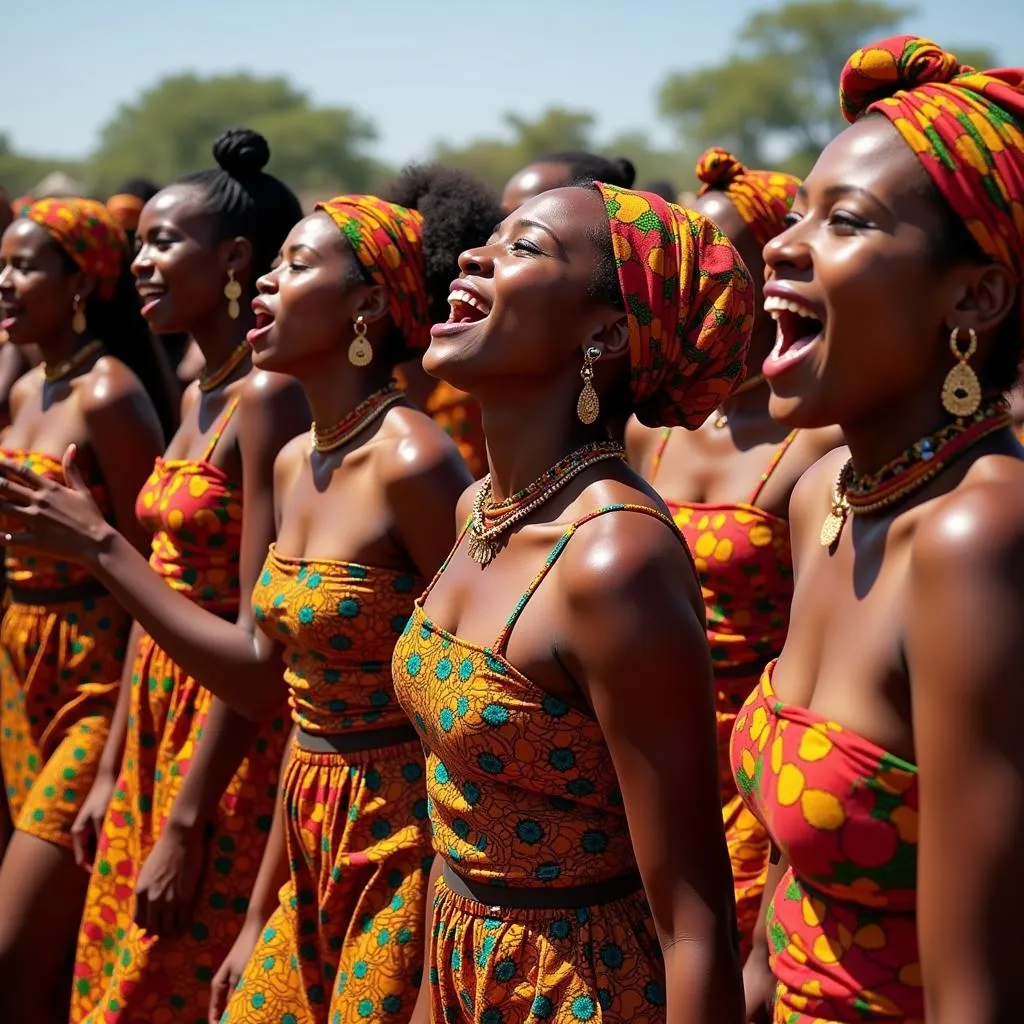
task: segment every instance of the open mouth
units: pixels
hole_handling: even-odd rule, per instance
[[[480,297],[464,289],[453,289],[449,295],[448,300],[451,311],[447,324],[466,324],[475,323],[485,319],[490,312],[490,306]]]
[[[247,332],[246,339],[250,346],[256,347],[261,339],[269,332],[275,321],[274,317],[266,308],[260,299],[253,300],[252,308],[255,318],[254,326]]]
[[[764,308],[777,324],[776,343],[763,368],[767,376],[777,373],[801,359],[823,332],[824,323],[811,308],[793,299],[767,295],[764,300]]]
[[[166,294],[166,289],[146,287],[148,288],[136,288],[141,306],[141,313],[145,317]]]
[[[255,318],[255,329],[258,331],[270,326],[274,322],[274,318],[268,313],[264,311],[257,311]]]

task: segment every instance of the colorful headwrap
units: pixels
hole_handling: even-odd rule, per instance
[[[106,206],[115,219],[126,232],[133,232],[137,229],[141,213],[145,204],[143,199],[130,193],[120,193],[111,196],[107,201]]]
[[[751,278],[737,251],[711,220],[650,194],[597,183],[606,205],[619,281],[626,307],[630,340],[631,390],[638,419],[648,426],[699,427],[742,380],[753,319]]]
[[[985,255],[1014,269],[1018,282],[1024,282],[1024,68],[1013,68],[981,72],[959,64],[955,57],[928,39],[899,35],[858,50],[849,59],[840,77],[840,101],[843,114],[850,123],[872,110],[887,117],[914,152],[936,187],[963,220]]]
[[[24,212],[24,216],[44,227],[82,271],[97,280],[98,292],[102,298],[109,299],[116,289],[127,247],[125,235],[107,208],[101,203],[89,199],[70,198],[66,199],[44,199],[35,202]]]
[[[748,169],[733,154],[722,148],[715,147],[707,150],[696,164],[696,174],[702,185],[698,194],[702,196],[714,189],[723,192],[733,204],[757,241],[763,247],[785,228],[784,219],[788,213],[800,183],[800,178],[782,172]]]
[[[430,320],[422,241],[422,215],[417,211],[393,204],[371,195],[342,195],[315,206],[332,218],[375,283],[385,287],[388,293],[389,313],[411,350],[422,351],[429,345]]]
[[[24,195],[15,199],[11,204],[12,212],[16,218],[23,216],[27,213],[29,208],[37,200],[30,195]]]

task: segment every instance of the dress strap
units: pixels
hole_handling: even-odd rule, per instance
[[[666,427],[661,430],[657,446],[652,457],[650,472],[650,480],[653,480],[659,468],[671,434],[671,428]]]
[[[206,463],[210,461],[216,446],[231,420],[238,406],[240,396],[236,395],[229,403],[216,426],[204,452],[199,461]]]
[[[580,527],[596,518],[609,513],[623,511],[644,514],[664,522],[679,539],[693,566],[692,556],[678,528],[672,519],[661,511],[644,505],[628,503],[617,503],[601,507],[587,514],[569,525],[556,544],[516,605],[491,649],[494,654],[503,654],[511,632],[530,599]]]
[[[784,455],[798,434],[798,430],[792,430],[778,447],[756,486],[749,500],[749,505],[755,505],[764,487]]]

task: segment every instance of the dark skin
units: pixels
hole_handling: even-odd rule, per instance
[[[732,889],[722,827],[717,780],[711,670],[700,591],[682,544],[661,521],[636,514],[611,514],[581,528],[526,607],[509,640],[507,658],[539,687],[593,713],[602,727],[623,794],[631,836],[665,958],[668,1019],[680,1022],[738,1022],[743,1014],[740,976],[731,937]],[[587,189],[559,189],[531,201],[505,220],[487,245],[462,254],[463,285],[475,291],[491,308],[487,317],[448,335],[436,333],[424,359],[425,369],[473,395],[482,405],[496,500],[521,489],[582,442],[602,436],[602,424],[584,428],[575,414],[583,352],[591,345],[600,349],[595,382],[602,395],[629,366],[626,316],[588,296],[598,256],[590,234],[607,226],[601,196]],[[469,642],[488,645],[569,523],[607,503],[628,502],[665,510],[657,494],[623,463],[608,460],[582,473],[513,532],[493,563],[482,571],[461,546],[425,606],[431,619]],[[674,687],[664,687],[665,664],[687,665]],[[461,502],[459,517],[468,514],[472,491]],[[636,645],[637,622],[643,622],[644,645]]]
[[[242,596],[237,624],[224,623],[164,584],[125,535],[104,524],[82,486],[74,447],[65,453],[65,472],[70,488],[53,486],[47,525],[37,539],[39,549],[67,557],[89,567],[155,640],[199,680],[210,676],[211,661],[194,657],[191,639],[212,621],[222,628],[250,635],[254,628],[247,598],[275,531],[273,465],[279,449],[309,423],[308,410],[298,385],[278,375],[253,370],[245,361],[222,386],[202,394],[195,385],[183,397],[182,424],[165,453],[168,459],[200,459],[227,405],[239,397],[239,408],[215,449],[210,461],[245,492],[240,576]],[[223,289],[230,268],[245,289],[251,280],[251,245],[246,238],[219,239],[214,218],[202,209],[202,196],[192,188],[170,187],[148,202],[140,220],[133,270],[148,319],[157,332],[188,331],[204,351],[209,367],[220,367],[243,339],[254,318],[247,308],[236,322],[228,318]],[[178,799],[165,829],[141,871],[136,890],[136,920],[152,934],[170,934],[187,921],[203,856],[202,834],[225,786],[248,749],[262,714],[246,720],[215,699],[196,756],[195,787],[201,790],[192,805],[182,808]],[[74,837],[79,861],[88,866],[123,749],[130,694],[126,686],[122,691],[97,781],[75,824]],[[108,539],[101,560],[92,539],[99,533]]]
[[[769,387],[763,384],[724,402],[720,411],[729,418],[725,428],[716,428],[714,415],[697,431],[673,430],[663,450],[657,472],[652,476],[654,456],[662,442],[662,431],[646,428],[632,417],[627,428],[626,441],[631,464],[669,501],[721,504],[748,500],[775,451],[789,433],[789,428],[772,420],[768,410]],[[747,379],[759,375],[761,364],[775,342],[776,324],[761,308],[760,283],[765,275],[761,248],[731,201],[724,193],[712,191],[694,201],[692,208],[715,221],[739,251],[754,281],[757,314],[746,366]],[[780,518],[785,518],[793,489],[803,472],[827,452],[843,442],[840,434],[835,428],[800,432],[759,495],[758,506]]]
[[[572,179],[571,169],[567,164],[560,162],[537,162],[529,165],[515,174],[505,186],[501,202],[503,213],[509,215],[530,200],[546,191],[567,186]]]
[[[772,381],[771,414],[794,427],[840,423],[850,450],[832,453],[806,475],[794,492],[791,513],[797,579],[790,632],[772,682],[780,701],[810,708],[919,767],[920,801],[917,921],[927,1020],[936,1024],[990,1024],[1017,1018],[1023,994],[1016,949],[1024,898],[1024,821],[1019,804],[1024,759],[1016,724],[1024,710],[1024,635],[1019,626],[1024,610],[1024,457],[1009,428],[991,434],[900,506],[848,521],[833,554],[820,546],[817,533],[829,509],[832,481],[848,453],[861,473],[875,470],[943,422],[940,387],[953,362],[947,343],[952,327],[978,332],[978,352],[971,365],[982,369],[1019,288],[1007,266],[993,263],[936,266],[932,254],[940,229],[939,208],[917,159],[885,118],[871,117],[846,130],[824,150],[794,206],[792,227],[765,247],[769,295],[777,287],[807,306],[825,326],[805,356]],[[799,325],[781,319],[782,331],[799,336]]]
[[[76,445],[90,474],[104,479],[110,495],[114,522],[125,530],[126,543],[141,549],[148,543],[134,516],[135,497],[163,446],[162,432],[154,409],[139,380],[123,363],[109,355],[93,356],[67,378],[47,384],[41,367],[22,376],[11,390],[11,423],[4,435],[5,448],[45,452],[58,459],[70,443]],[[88,878],[76,868],[73,852],[25,832],[14,831],[0,869],[0,1016],[7,1020],[65,1021],[68,995],[65,967],[74,947]],[[60,249],[43,227],[23,219],[6,230],[0,245],[0,319],[6,320],[10,342],[3,350],[19,355],[23,346],[39,347],[46,362],[54,366],[92,340],[90,334],[78,335],[72,329],[74,295],[88,296],[97,283],[79,270],[69,275]]]

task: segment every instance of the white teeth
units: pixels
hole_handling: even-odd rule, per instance
[[[782,311],[788,311],[803,317],[815,320],[819,319],[813,311],[791,300],[775,296],[769,296],[764,299],[763,307],[765,311],[771,315],[777,321]]]
[[[449,305],[453,307],[457,303],[468,305],[476,309],[485,316],[490,313],[490,307],[481,300],[472,294],[462,289],[456,289],[449,294],[448,301]]]

